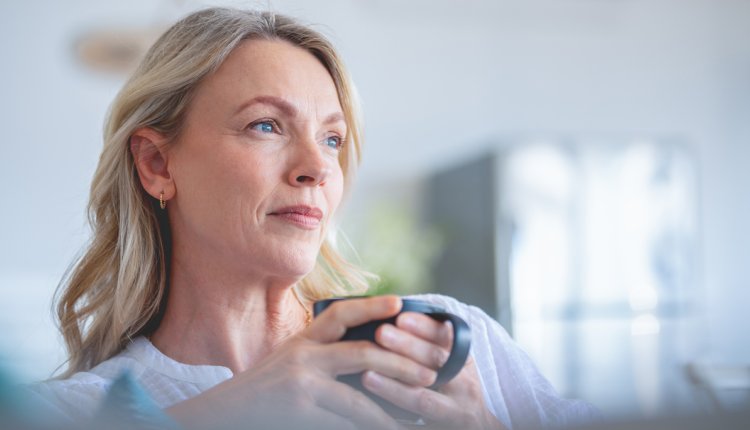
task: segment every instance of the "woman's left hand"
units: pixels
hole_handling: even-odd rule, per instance
[[[429,429],[454,429],[458,428],[485,429],[506,429],[486,407],[477,370],[470,356],[464,367],[457,376],[436,391],[428,388],[411,386],[371,371],[365,372],[362,383],[371,392],[402,408],[413,412],[423,417]],[[395,325],[386,324],[381,326],[376,333],[376,340],[378,344],[422,364],[437,370],[447,361],[452,343],[453,331],[449,324],[439,322],[423,314],[411,312],[406,312],[398,316]]]

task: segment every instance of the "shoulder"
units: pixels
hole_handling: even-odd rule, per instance
[[[90,418],[95,412],[107,393],[114,380],[127,371],[132,374],[142,373],[142,365],[124,351],[119,354],[99,364],[90,370],[79,372],[66,379],[53,379],[28,385],[23,388],[31,395],[36,404],[63,418],[78,420]]]

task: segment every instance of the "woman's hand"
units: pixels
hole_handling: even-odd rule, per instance
[[[413,412],[423,417],[429,428],[462,429],[506,429],[490,412],[485,404],[477,370],[470,356],[464,367],[456,377],[435,391],[425,387],[430,385],[418,385],[406,383],[374,371],[367,371],[363,376],[363,385],[371,392],[402,408]],[[425,315],[406,311],[397,318],[396,325],[382,325],[376,333],[376,341],[383,347],[407,357],[432,369],[437,370],[447,361],[452,343],[453,329],[448,323],[439,322]]]
[[[411,386],[430,385],[437,375],[434,370],[400,354],[384,349],[369,341],[339,341],[347,329],[372,320],[388,318],[398,313],[401,306],[400,299],[394,295],[335,302],[305,330],[281,345],[256,366],[213,388],[194,398],[170,408],[168,412],[187,428],[285,428],[327,429],[372,428],[380,429],[397,428],[397,423],[364,394],[334,379],[338,375],[362,372],[369,369],[392,380]]]

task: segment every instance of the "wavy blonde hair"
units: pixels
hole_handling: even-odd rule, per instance
[[[166,304],[171,244],[169,225],[164,211],[158,210],[158,202],[142,189],[129,146],[131,134],[141,127],[149,127],[173,139],[178,135],[195,89],[205,77],[215,71],[241,42],[250,39],[284,40],[311,53],[326,67],[335,84],[348,128],[347,142],[340,155],[345,190],[350,189],[354,172],[360,158],[361,128],[355,92],[342,61],[331,44],[319,33],[285,16],[268,12],[247,11],[224,8],[211,8],[191,14],[174,25],[158,39],[114,100],[104,129],[104,146],[91,186],[88,216],[92,229],[92,238],[85,251],[62,280],[57,299],[57,314],[69,357],[63,377],[88,369],[118,353],[133,337],[153,332],[159,324]],[[323,242],[315,269],[297,285],[301,294],[310,300],[367,290],[369,274],[348,263],[334,247],[332,237]]]

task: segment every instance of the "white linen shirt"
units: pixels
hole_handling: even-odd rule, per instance
[[[450,297],[434,294],[426,294],[407,297],[427,301],[463,318],[471,328],[472,343],[470,352],[478,371],[486,404],[490,411],[508,428],[520,427],[543,428],[566,426],[584,423],[599,418],[598,412],[586,402],[561,398],[546,379],[542,376],[526,354],[522,351],[499,324],[477,307],[466,305]],[[73,421],[90,418],[97,410],[111,383],[125,371],[129,371],[131,375],[145,390],[159,407],[166,408],[195,396],[208,389],[233,377],[232,371],[224,366],[183,364],[164,355],[144,336],[135,339],[119,354],[87,371],[77,373],[68,379],[42,382],[28,387],[48,406]]]

